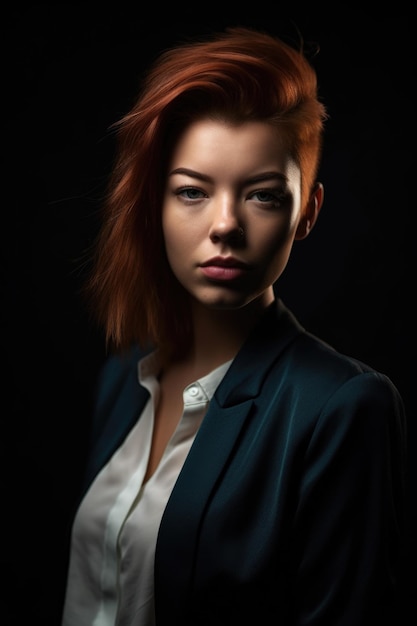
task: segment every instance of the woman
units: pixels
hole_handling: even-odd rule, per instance
[[[304,330],[279,297],[279,279],[286,266],[294,241],[307,237],[316,223],[323,201],[323,185],[317,181],[326,111],[318,96],[315,72],[302,52],[265,33],[235,27],[201,41],[187,42],[163,53],[150,69],[134,107],[119,121],[119,151],[113,174],[88,293],[114,352],[100,377],[90,459],[82,498],[74,520],[63,626],[213,624],[362,625],[386,615],[394,596],[397,559],[400,551],[403,493],[404,408],[397,389],[385,375],[339,352]]]

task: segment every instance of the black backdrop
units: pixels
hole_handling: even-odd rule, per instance
[[[80,292],[86,272],[88,251],[98,227],[98,213],[115,146],[108,127],[126,111],[135,96],[143,70],[158,51],[183,38],[238,24],[260,27],[295,41],[300,31],[307,44],[319,43],[320,51],[314,62],[319,74],[320,92],[330,114],[320,177],[325,186],[325,203],[317,226],[308,239],[295,245],[293,256],[280,283],[279,293],[305,326],[341,350],[358,357],[388,374],[402,393],[409,417],[409,525],[412,530],[416,519],[413,475],[415,470],[415,401],[411,386],[414,331],[413,305],[415,259],[412,223],[411,185],[414,179],[415,107],[411,92],[414,76],[411,14],[400,10],[376,14],[338,4],[337,12],[272,19],[264,9],[264,20],[243,15],[223,20],[164,25],[127,7],[93,9],[90,4],[41,4],[9,9],[2,22],[3,64],[3,189],[1,215],[2,303],[1,309],[3,384],[1,455],[2,461],[2,610],[5,625],[37,623],[58,626],[67,560],[67,524],[76,496],[85,456],[95,377],[105,356],[103,338],[89,319]],[[411,535],[404,566],[400,603],[405,609],[397,624],[409,623],[405,616],[413,606],[415,542]]]

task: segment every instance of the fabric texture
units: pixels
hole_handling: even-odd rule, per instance
[[[403,405],[397,389],[387,377],[359,361],[341,354],[305,330],[279,299],[271,305],[230,366],[215,393],[164,511],[157,541],[155,561],[156,626],[239,625],[243,622],[305,626],[364,626],[386,616],[395,593],[396,558],[400,544],[403,515],[403,483],[405,444],[405,418]],[[128,434],[148,398],[148,392],[137,383],[137,363],[142,354],[135,347],[130,354],[109,358],[99,384],[93,449],[86,477],[85,489]]]

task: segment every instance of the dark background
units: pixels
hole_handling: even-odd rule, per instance
[[[325,186],[325,202],[318,224],[308,240],[296,243],[293,254],[278,291],[306,327],[342,351],[360,358],[389,375],[402,394],[408,412],[408,525],[412,530],[416,522],[415,497],[415,395],[411,390],[414,331],[415,245],[410,216],[416,211],[410,188],[415,179],[415,103],[410,91],[415,82],[414,49],[411,14],[397,4],[384,14],[337,3],[337,10],[306,15],[302,11],[280,19],[261,9],[262,19],[239,15],[220,20],[161,24],[162,8],[159,17],[142,17],[140,11],[118,5],[98,9],[89,4],[35,4],[8,9],[2,20],[3,188],[1,214],[2,328],[1,510],[2,524],[1,573],[1,613],[4,626],[40,623],[44,626],[59,626],[67,560],[67,530],[85,459],[95,377],[105,356],[103,337],[90,321],[81,293],[88,265],[88,254],[99,224],[99,210],[115,148],[109,127],[127,110],[136,94],[142,72],[160,50],[181,39],[238,24],[259,27],[297,43],[300,32],[308,46],[318,43],[321,50],[314,60],[319,76],[320,92],[330,114],[320,177]],[[415,622],[415,540],[410,534],[404,562],[399,602],[402,611],[395,626]],[[176,8],[181,16],[190,9]]]

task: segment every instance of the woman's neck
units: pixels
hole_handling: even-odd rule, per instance
[[[272,302],[273,298],[258,299],[239,309],[229,310],[209,309],[196,302],[192,304],[193,338],[192,344],[186,358],[190,366],[198,376],[208,373],[225,362],[234,358],[252,330],[264,313],[266,309]]]

